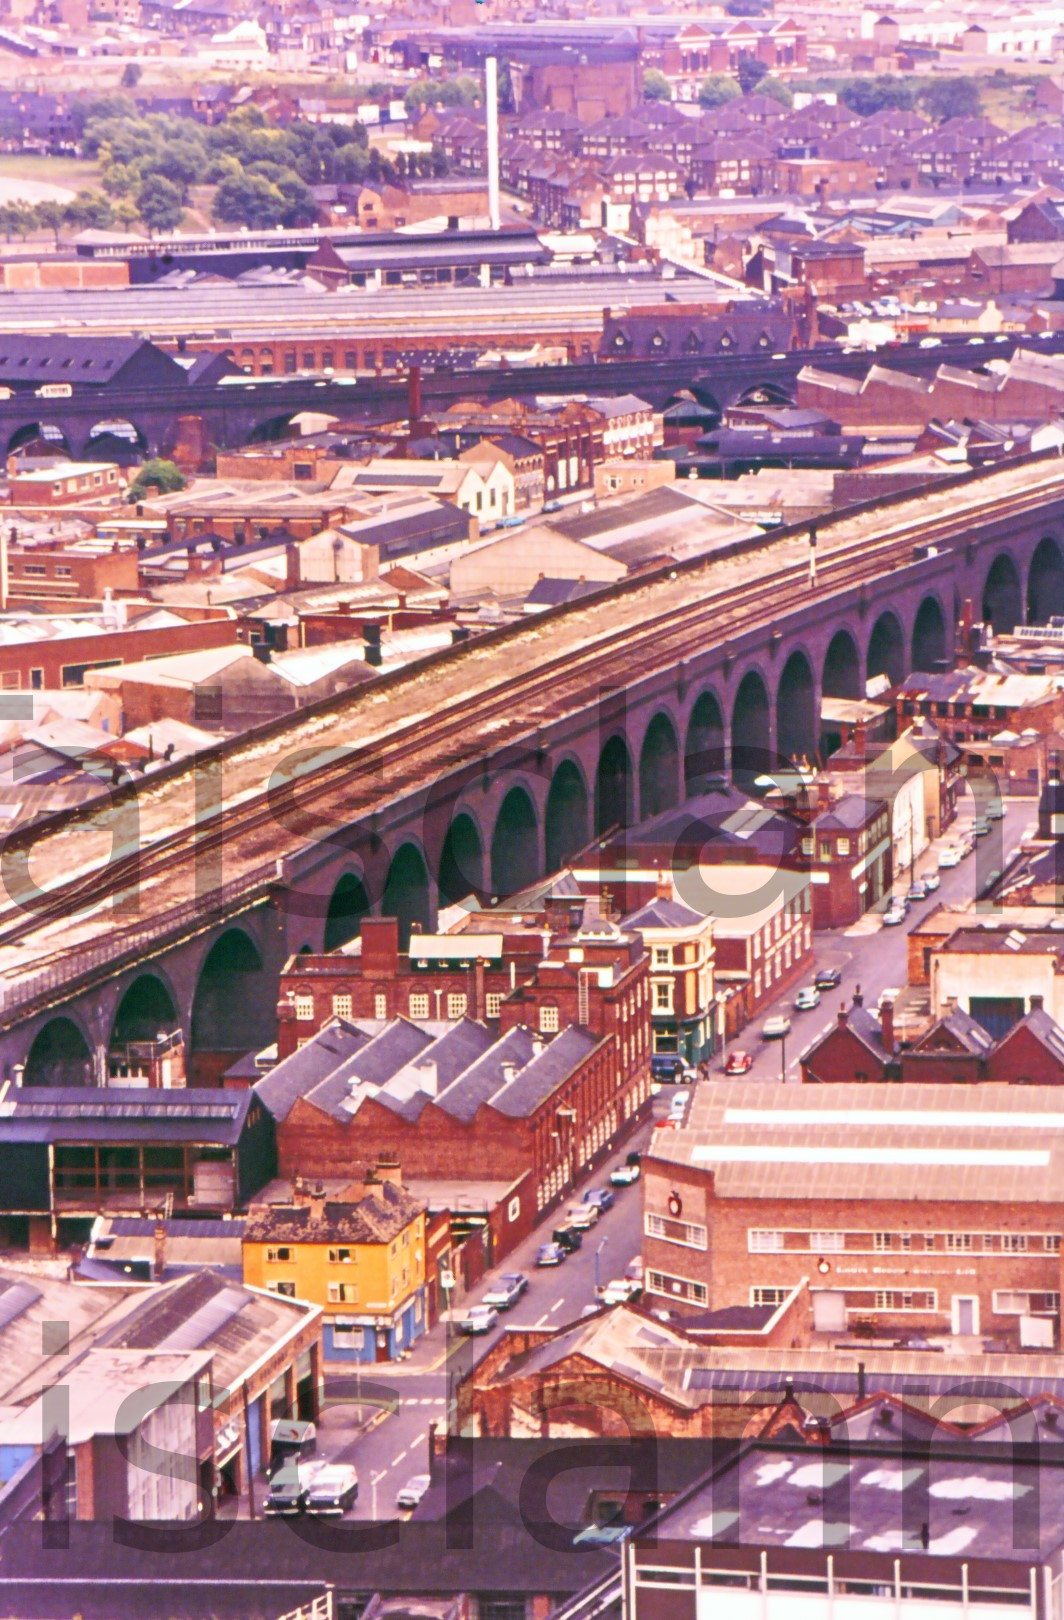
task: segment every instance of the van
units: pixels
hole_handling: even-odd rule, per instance
[[[271,1428],[270,1461],[269,1470],[272,1475],[277,1469],[289,1465],[295,1465],[308,1459],[316,1453],[316,1428],[313,1422],[288,1419],[274,1421]]]
[[[290,1463],[278,1469],[271,1478],[264,1506],[264,1515],[269,1516],[292,1516],[300,1514],[303,1510],[311,1478],[307,1471],[308,1465],[298,1466]]]
[[[306,1495],[306,1511],[311,1514],[326,1515],[342,1515],[354,1502],[358,1494],[359,1483],[357,1469],[351,1464],[324,1464],[316,1470]]]

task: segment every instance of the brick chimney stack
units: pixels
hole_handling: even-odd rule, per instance
[[[166,1263],[168,1227],[166,1221],[160,1217],[155,1223],[153,1233],[154,1250],[153,1255],[152,1277],[155,1282],[162,1281],[165,1275]]]
[[[884,1050],[888,1055],[893,1053],[895,1046],[894,1015],[894,1002],[889,1000],[883,1003],[880,1010],[881,1014],[881,1039]]]
[[[314,1226],[319,1226],[325,1223],[325,1209],[326,1201],[324,1183],[318,1180],[309,1194],[310,1224]]]

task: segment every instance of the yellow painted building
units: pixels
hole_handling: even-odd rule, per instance
[[[297,1181],[291,1204],[253,1206],[249,1211],[242,1246],[244,1281],[251,1285],[323,1306],[323,1342],[325,1360],[390,1360],[411,1345],[426,1329],[426,1290],[425,1285],[426,1207],[394,1180],[384,1179],[350,1187],[343,1198],[329,1199],[320,1191],[307,1191]]]

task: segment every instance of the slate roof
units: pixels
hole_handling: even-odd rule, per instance
[[[527,1118],[571,1075],[599,1044],[598,1038],[586,1029],[570,1025],[553,1038],[538,1055],[533,1057],[491,1101],[491,1106],[500,1113],[512,1118]]]
[[[370,1038],[365,1031],[341,1019],[335,1019],[320,1030],[301,1047],[279,1063],[256,1084],[255,1091],[262,1103],[278,1121],[285,1119],[295,1101],[335,1072],[339,1064],[352,1057],[367,1044]]]
[[[326,1200],[320,1218],[311,1205],[284,1205],[252,1206],[246,1223],[245,1242],[286,1242],[313,1244],[342,1242],[360,1245],[391,1243],[425,1208],[424,1203],[393,1182],[383,1181],[358,1202]]]

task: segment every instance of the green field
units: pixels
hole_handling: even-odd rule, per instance
[[[45,156],[31,154],[0,154],[0,178],[29,180],[71,188],[74,192],[90,189],[98,189],[100,184],[100,171],[97,163],[74,158]]]

